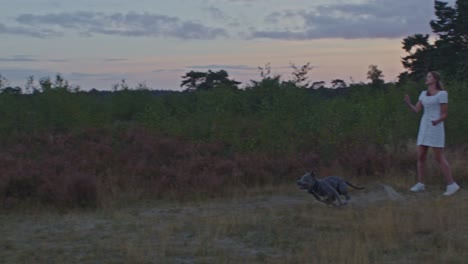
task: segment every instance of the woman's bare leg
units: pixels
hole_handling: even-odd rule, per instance
[[[452,184],[454,182],[450,166],[443,152],[444,149],[442,148],[433,148],[435,155],[435,159],[439,165],[446,179],[448,185]]]
[[[417,157],[417,166],[418,182],[423,183],[425,182],[425,165],[427,156],[428,148],[427,146],[418,146]]]

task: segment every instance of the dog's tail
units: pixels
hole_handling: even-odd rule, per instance
[[[348,185],[354,188],[355,189],[361,190],[366,188],[365,187],[361,187],[355,186],[349,182],[347,181],[345,181],[347,185]]]

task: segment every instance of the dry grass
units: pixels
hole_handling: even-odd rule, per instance
[[[142,202],[124,207],[90,212],[77,211],[65,213],[10,211],[0,215],[0,257],[3,263],[360,263],[465,263],[468,256],[468,230],[466,226],[468,218],[468,194],[464,189],[452,197],[442,197],[438,187],[421,194],[412,194],[406,191],[407,185],[413,181],[407,178],[393,177],[391,185],[403,198],[399,200],[392,199],[378,183],[368,182],[366,191],[351,191],[352,201],[348,206],[338,208],[325,206],[313,200],[311,196],[298,190],[294,186],[272,187],[241,192],[246,195],[210,201],[178,203],[163,202]]]
[[[400,165],[409,160],[407,166],[389,167],[388,172],[372,176],[365,179],[349,172],[341,163],[319,169],[319,175],[336,174],[345,176],[357,185],[365,184],[368,188],[363,191],[351,190],[352,201],[348,206],[336,208],[323,205],[291,184],[286,186],[274,181],[266,181],[274,173],[273,168],[284,168],[283,175],[289,175],[290,170],[298,171],[304,161],[281,164],[269,160],[260,162],[256,159],[243,163],[249,171],[240,182],[247,183],[253,181],[246,176],[263,173],[254,187],[245,188],[246,184],[237,184],[227,190],[230,194],[212,197],[206,194],[206,190],[194,189],[190,199],[177,199],[178,192],[174,192],[175,199],[162,200],[149,196],[135,196],[152,198],[145,201],[120,198],[120,200],[109,199],[104,206],[86,210],[57,207],[39,208],[22,204],[10,210],[0,209],[0,263],[340,263],[466,263],[468,243],[468,194],[465,189],[467,185],[468,167],[464,159],[466,150],[450,150],[447,154],[456,180],[463,189],[453,197],[443,197],[444,180],[434,163],[429,163],[427,179],[428,191],[419,195],[407,192],[415,179],[415,153],[405,152]],[[212,177],[223,173],[224,167]],[[346,162],[359,162],[349,158]]]

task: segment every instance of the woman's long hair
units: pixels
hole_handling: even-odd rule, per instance
[[[430,71],[429,74],[431,74],[436,81],[436,87],[437,89],[442,91],[443,90],[444,90],[443,84],[441,82],[441,77],[439,72],[435,71]]]

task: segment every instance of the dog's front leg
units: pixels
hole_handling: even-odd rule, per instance
[[[324,199],[323,199],[318,195],[317,194],[315,191],[309,189],[308,192],[309,193],[313,195],[315,199],[321,202],[324,202]]]

